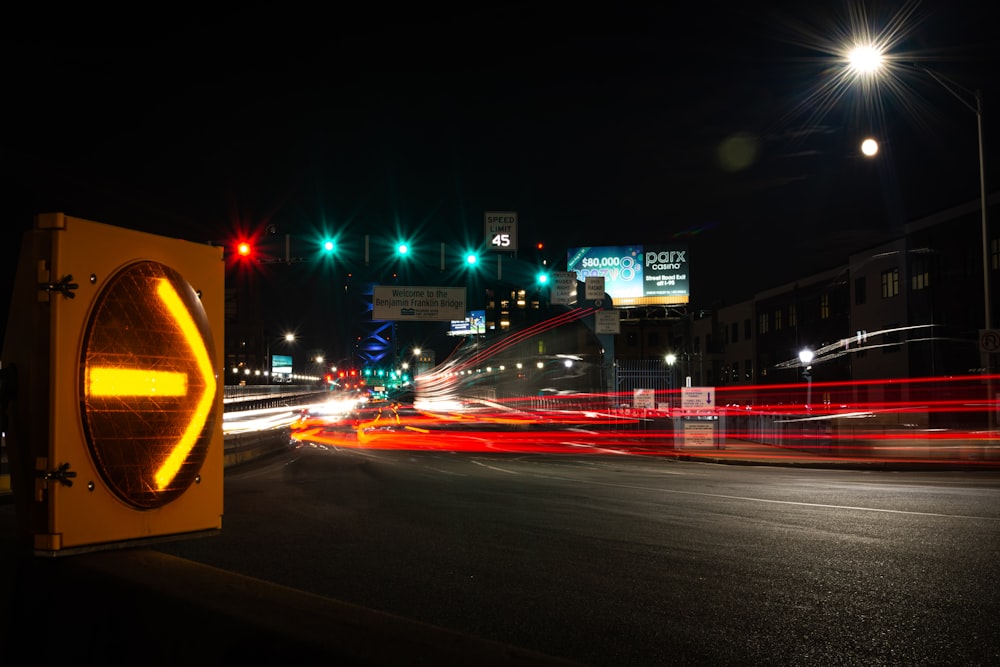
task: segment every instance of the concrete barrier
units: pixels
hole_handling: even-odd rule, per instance
[[[290,443],[290,428],[233,434],[225,437],[224,448],[224,463],[226,469],[230,467],[276,453],[288,447]]]

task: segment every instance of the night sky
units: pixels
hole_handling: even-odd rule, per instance
[[[37,213],[52,211],[196,241],[221,242],[270,226],[303,242],[325,229],[339,234],[348,250],[344,267],[357,260],[362,237],[410,236],[416,244],[483,242],[485,210],[517,211],[522,251],[543,240],[548,248],[685,241],[690,247],[692,306],[711,308],[845,262],[847,256],[897,232],[901,224],[979,197],[976,115],[938,83],[914,69],[898,69],[896,83],[865,95],[860,85],[838,83],[837,46],[856,25],[894,38],[892,50],[971,89],[983,89],[988,189],[998,183],[1000,122],[994,24],[989,3],[968,1],[917,3],[807,3],[763,2],[642,5],[540,10],[533,3],[462,9],[293,10],[251,5],[228,15],[183,14],[149,18],[121,33],[81,31],[69,38],[38,25],[45,38],[2,37],[4,124],[0,139],[4,225],[0,235],[0,318],[5,317],[19,237]],[[880,139],[882,151],[874,160],[861,157],[858,144],[868,134]]]

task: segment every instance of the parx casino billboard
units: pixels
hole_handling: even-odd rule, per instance
[[[583,281],[589,276],[603,276],[605,280],[605,290],[614,302],[615,306],[671,304],[688,304],[690,294],[688,248],[682,244],[646,245],[580,247],[567,249],[567,270],[577,274],[578,280]]]

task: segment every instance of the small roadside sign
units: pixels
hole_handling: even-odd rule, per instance
[[[552,276],[551,299],[552,304],[569,305],[573,303],[577,300],[577,274],[574,272],[553,272]]]
[[[595,333],[600,335],[603,334],[620,334],[621,330],[620,321],[620,311],[612,309],[610,310],[602,310],[595,312]]]
[[[994,329],[983,329],[979,331],[980,352],[997,352],[1000,348],[1000,330]]]
[[[605,280],[604,276],[587,276],[585,279],[585,298],[588,300],[602,300],[605,293]]]
[[[655,409],[655,393],[653,389],[637,388],[633,390],[633,407],[636,409]]]
[[[689,410],[698,410],[702,411],[715,409],[715,387],[681,387],[681,408]]]

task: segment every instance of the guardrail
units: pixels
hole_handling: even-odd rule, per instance
[[[276,407],[319,394],[326,394],[324,390],[313,385],[226,385],[224,389],[224,400],[226,412],[269,407]]]

